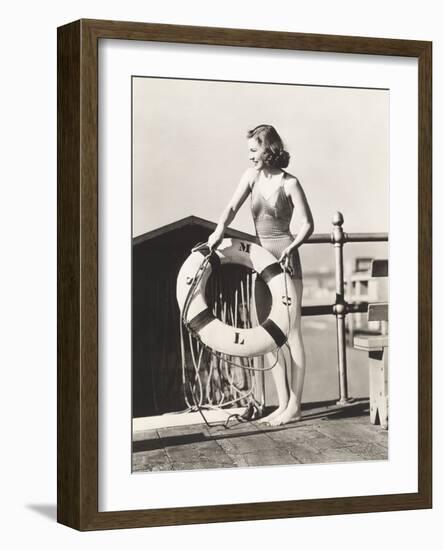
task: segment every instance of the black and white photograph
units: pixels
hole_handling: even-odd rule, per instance
[[[150,77],[132,76],[132,473],[315,464],[388,460],[389,239],[389,89]]]
[[[416,550],[441,537],[443,502],[438,466],[443,459],[443,400],[438,397],[443,378],[438,359],[442,357],[442,272],[443,198],[442,169],[442,121],[439,99],[443,94],[441,18],[435,2],[408,3],[397,1],[357,6],[349,0],[296,3],[287,0],[211,3],[200,0],[152,2],[50,2],[6,4],[3,34],[2,128],[4,132],[2,286],[3,447],[2,482],[5,548],[28,548],[43,540],[46,550],[139,547],[221,550],[234,545],[258,550],[290,545],[335,550],[389,548]]]

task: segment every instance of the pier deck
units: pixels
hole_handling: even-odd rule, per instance
[[[301,421],[277,427],[259,424],[255,421],[242,423],[232,420],[227,430],[220,424],[209,427],[205,424],[161,428],[136,433],[133,442],[133,472],[229,468],[252,466],[283,465],[306,463],[327,463],[372,460],[388,460],[388,432],[369,422],[369,403],[367,399],[361,399],[345,407],[339,407],[333,402],[307,404],[302,407],[303,417]]]

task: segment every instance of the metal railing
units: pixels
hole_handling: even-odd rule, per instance
[[[342,213],[336,212],[332,220],[333,228],[331,234],[313,234],[305,244],[330,244],[334,245],[335,265],[335,277],[336,299],[334,304],[326,305],[306,306],[302,307],[302,316],[311,316],[333,314],[336,318],[337,348],[338,374],[339,378],[339,399],[337,404],[344,405],[351,401],[348,392],[347,359],[346,352],[346,331],[345,322],[347,314],[366,312],[368,308],[368,303],[352,304],[346,302],[344,292],[343,248],[345,243],[360,242],[388,242],[388,233],[344,233],[343,228],[344,219]]]

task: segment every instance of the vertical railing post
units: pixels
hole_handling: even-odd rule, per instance
[[[345,235],[342,227],[344,219],[340,212],[336,212],[332,220],[333,226],[333,230],[331,236],[331,240],[334,246],[335,260],[336,296],[336,301],[333,309],[336,317],[337,345],[338,370],[339,380],[339,396],[338,405],[345,405],[351,401],[348,395],[347,362],[346,353],[346,338],[345,329],[346,303],[344,295],[343,247],[345,240]]]

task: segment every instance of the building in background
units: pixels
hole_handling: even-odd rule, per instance
[[[205,242],[216,227],[215,223],[194,216],[190,216],[139,236],[133,239],[132,266],[132,365],[133,417],[145,417],[187,409],[182,373],[180,315],[176,297],[176,284],[179,270],[193,248],[199,243]],[[247,268],[230,265],[222,268],[222,277],[210,277],[207,287],[208,301],[215,309],[215,314],[230,324],[244,321],[245,315],[243,302],[250,302],[251,278]],[[213,364],[214,359],[205,356],[195,392],[197,398],[216,403],[231,400],[238,392],[234,389],[245,390],[250,382],[241,368],[231,373],[226,365]],[[255,242],[255,236],[228,228],[224,236]],[[187,347],[186,352],[187,364],[192,361]],[[244,295],[243,300],[238,299],[241,288]],[[206,370],[212,371],[209,380]]]

